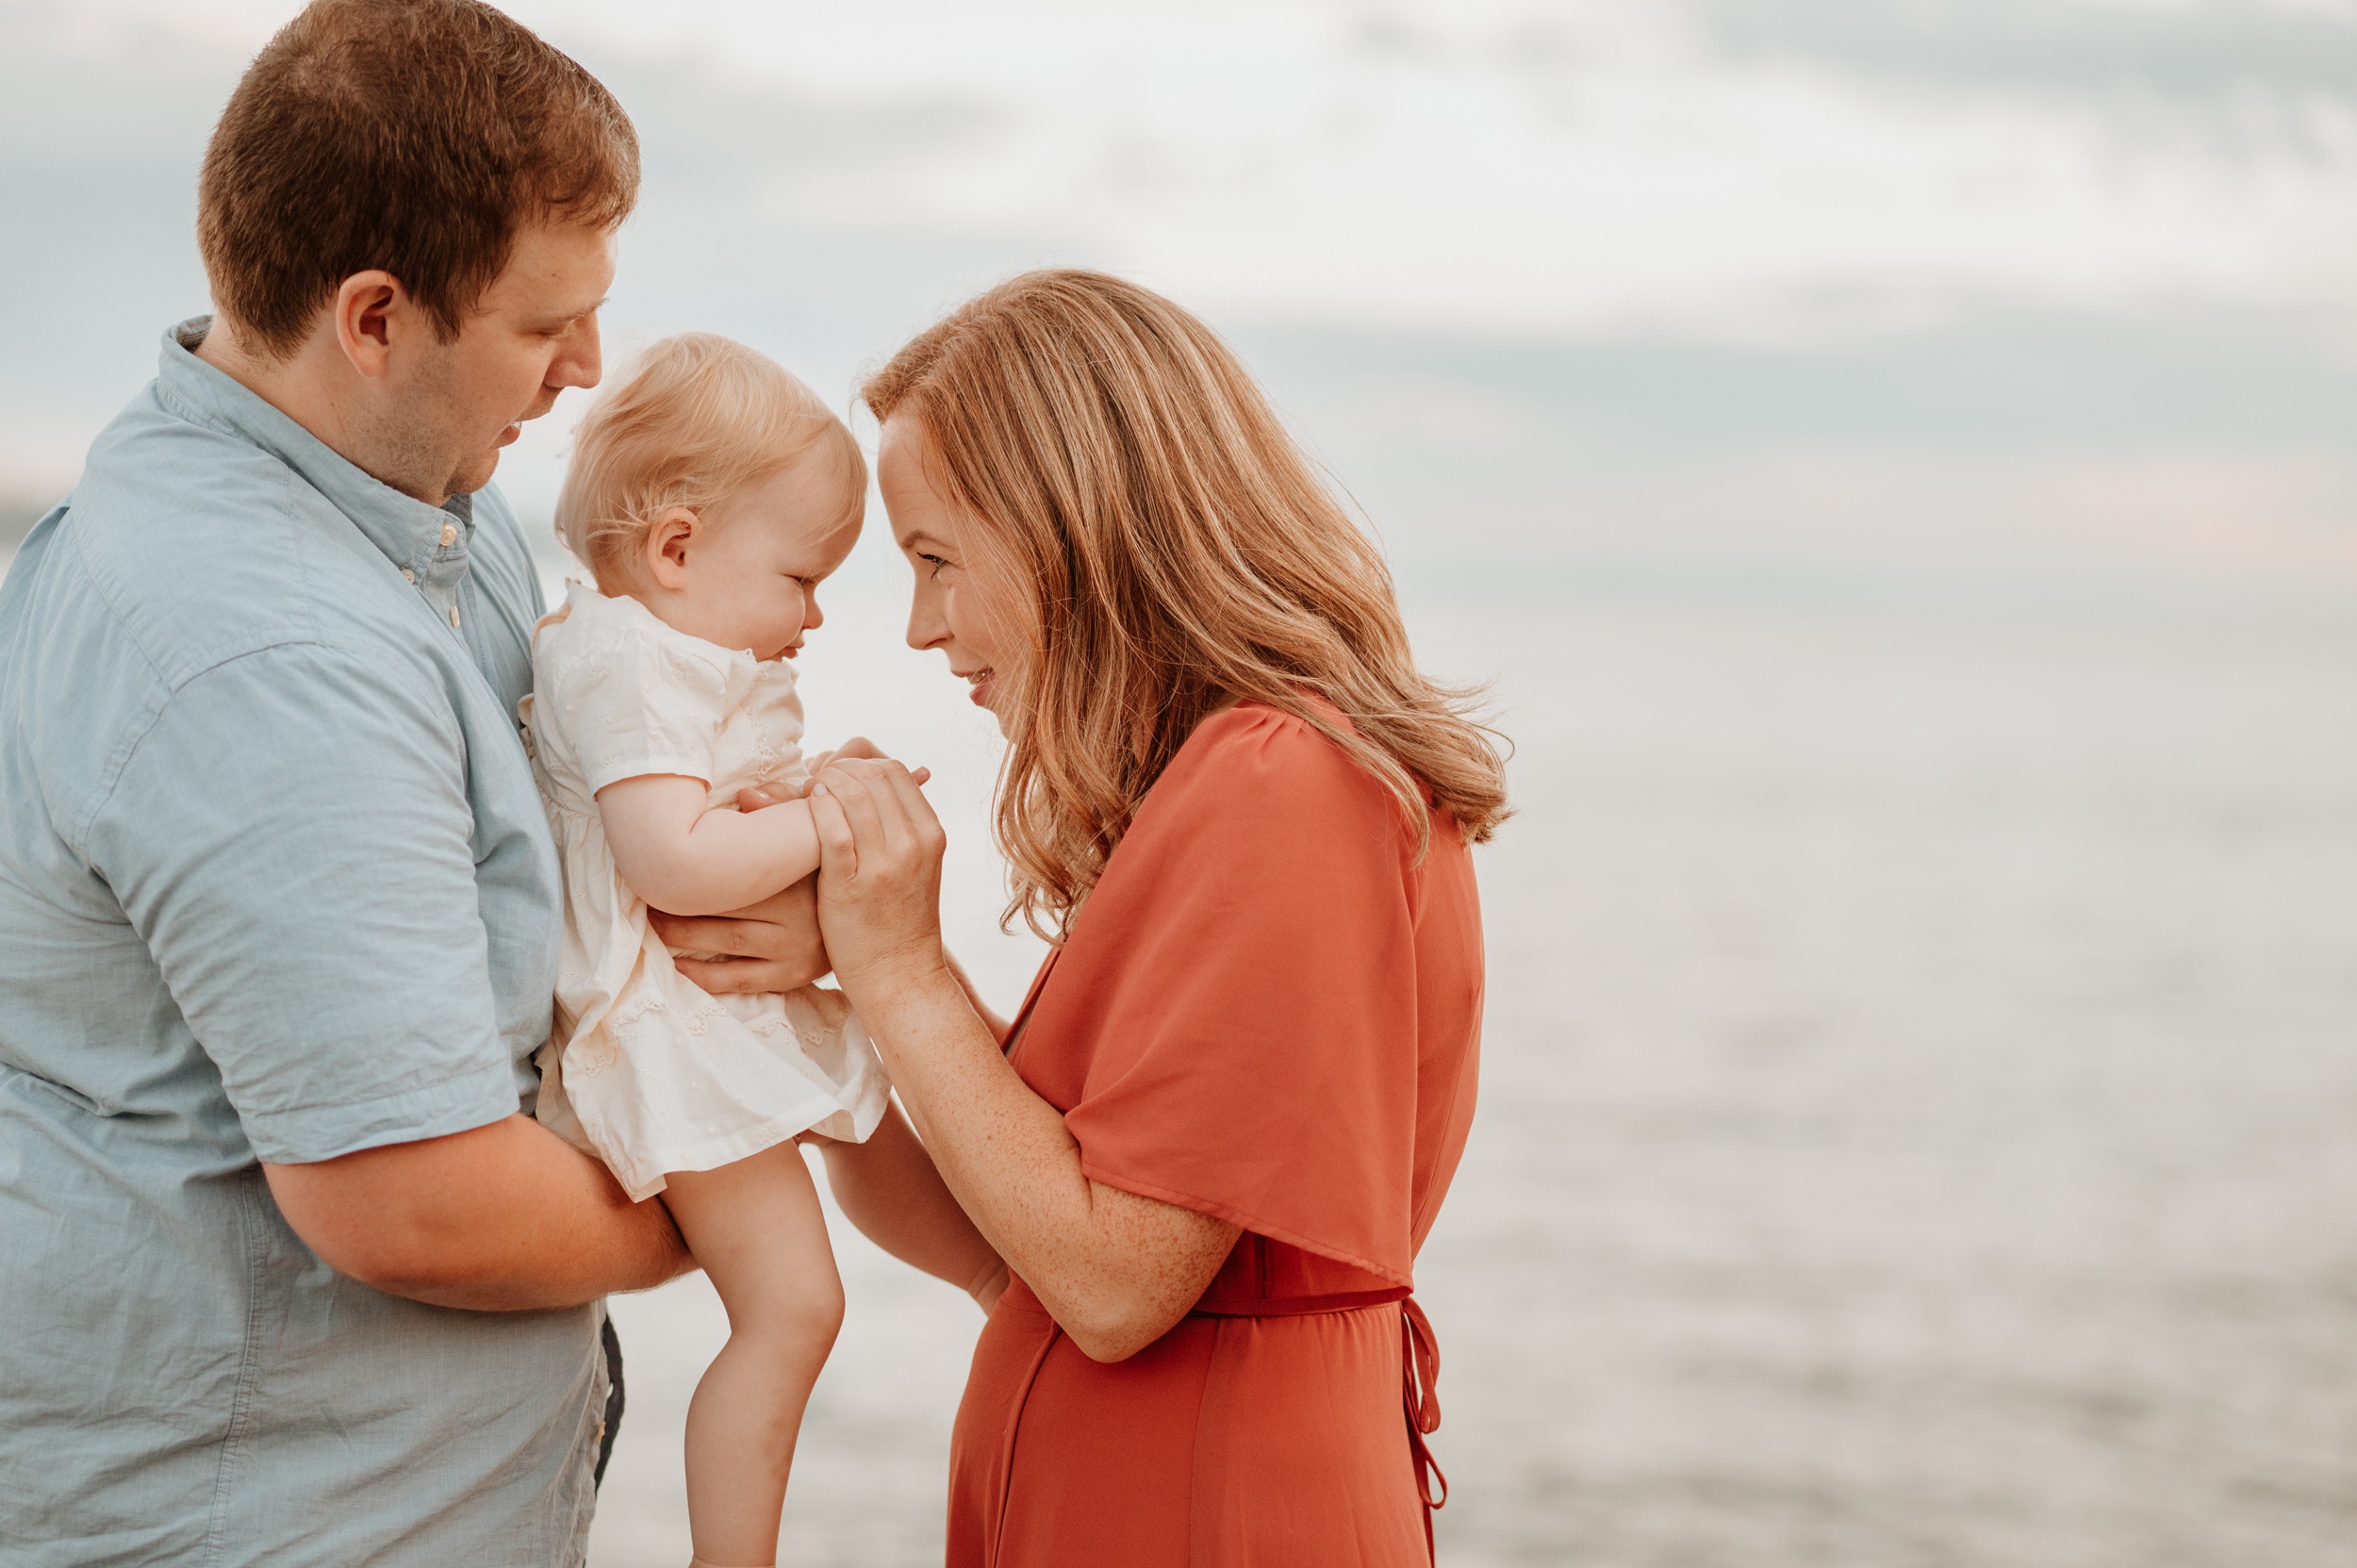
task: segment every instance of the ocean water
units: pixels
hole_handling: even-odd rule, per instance
[[[1731,592],[1719,581],[1689,591],[1555,590],[1413,601],[1409,622],[1427,668],[1492,684],[1520,813],[1478,856],[1491,962],[1481,1106],[1464,1163],[1418,1272],[1443,1349],[1437,1456],[1453,1482],[1438,1542],[1450,1564],[1640,1568],[2347,1568],[2357,1535],[2357,607],[2203,587],[2163,602],[2083,593],[1962,602],[1871,593]],[[837,1223],[849,1315],[811,1406],[786,1510],[781,1564],[886,1568],[939,1561],[948,1434],[980,1315],[959,1293],[894,1263]],[[1016,999],[1042,949],[995,928],[999,885],[984,821],[997,737],[935,659],[904,649],[886,561],[863,567],[802,665],[814,745],[862,732],[936,771],[930,791],[951,832],[944,927],[987,991]],[[675,1568],[688,1557],[679,1438],[690,1391],[726,1332],[717,1298],[694,1278],[613,1304],[627,1351],[630,1408],[591,1539],[596,1568]]]
[[[1619,1568],[2137,1568],[2346,1565],[2357,1527],[2357,616],[2257,610],[2224,594],[2160,608],[2093,602],[2031,610],[1762,595],[1569,596],[1517,607],[1423,602],[1412,624],[1430,667],[1493,682],[1521,813],[1479,856],[1491,963],[1482,1105],[1463,1166],[1419,1270],[1443,1348],[1438,1455],[1454,1486],[1438,1531],[1446,1562]],[[782,1564],[937,1562],[948,1432],[980,1314],[956,1292],[900,1268],[838,1226],[849,1320],[811,1407],[786,1513]],[[996,755],[987,724],[933,665],[894,646],[894,605],[880,595],[838,606],[805,665],[814,736],[862,731],[931,767],[954,846],[945,899],[950,937],[1001,999],[1018,995],[1037,949],[992,930],[997,894],[981,814]],[[685,1561],[678,1431],[691,1386],[726,1328],[700,1279],[618,1302],[632,1402],[592,1542],[598,1568]]]

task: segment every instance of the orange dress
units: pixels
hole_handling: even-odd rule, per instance
[[[1432,1341],[1410,1295],[1412,1263],[1458,1164],[1473,1113],[1484,968],[1471,859],[1451,817],[1437,812],[1423,862],[1390,793],[1311,727],[1276,710],[1248,702],[1202,722],[1149,793],[1062,948],[1044,967],[1017,1021],[1010,1058],[1026,1083],[1064,1114],[1091,1179],[1230,1221],[1245,1232],[1193,1312],[1136,1357],[1109,1366],[1083,1356],[1017,1279],[983,1329],[953,1434],[948,1561],[957,1568],[1413,1568],[1429,1560],[1429,1492],[1422,1435],[1437,1424]]]

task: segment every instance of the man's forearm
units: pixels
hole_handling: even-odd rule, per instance
[[[869,1240],[902,1262],[975,1295],[1000,1272],[1004,1265],[945,1185],[927,1152],[896,1104],[865,1145],[832,1142],[824,1146],[830,1185],[838,1207]]]
[[[314,1164],[264,1166],[273,1195],[293,1229],[329,1265],[377,1289],[431,1304],[482,1311],[530,1311],[574,1306],[614,1292],[651,1288],[692,1265],[668,1213],[658,1201],[632,1204],[604,1167],[526,1117],[516,1115],[468,1132],[364,1151]]]

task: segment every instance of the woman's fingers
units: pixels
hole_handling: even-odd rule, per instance
[[[873,762],[840,761],[832,765],[822,778],[822,786],[840,808],[856,843],[860,858],[891,853],[890,835],[867,777],[870,770],[890,765]]]
[[[824,780],[815,784],[810,798],[813,818],[821,854],[820,878],[827,883],[855,878],[858,871],[858,847],[854,831],[839,800]]]
[[[813,793],[813,811],[822,845],[821,916],[837,974],[855,1007],[866,1006],[878,986],[894,986],[941,965],[938,926],[938,852],[927,855],[928,835],[937,839],[939,830],[912,773],[889,759],[842,758],[830,765]]]
[[[867,800],[872,805],[885,853],[897,863],[924,849],[927,828],[938,825],[918,786],[919,782],[903,765],[892,760],[838,763],[836,771],[846,778],[858,780]]]
[[[921,790],[926,776],[896,766],[882,772],[876,781],[879,792],[889,803],[884,814],[894,835],[896,853],[913,857],[915,864],[929,872],[939,864],[947,840],[935,812]]]
[[[898,763],[879,762],[866,765],[860,769],[860,778],[867,798],[873,806],[882,834],[884,851],[891,864],[898,867],[905,859],[912,837],[906,813],[892,784],[893,776],[904,771]]]
[[[919,768],[891,773],[887,777],[916,847],[937,855],[947,841],[937,816],[920,788],[930,777],[929,769]]]

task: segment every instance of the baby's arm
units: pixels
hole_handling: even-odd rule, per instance
[[[725,914],[753,904],[814,872],[819,864],[818,845],[808,801],[787,801],[752,813],[706,808],[707,784],[702,781],[671,773],[618,780],[596,794],[605,834],[622,878],[651,906],[686,916]]]

